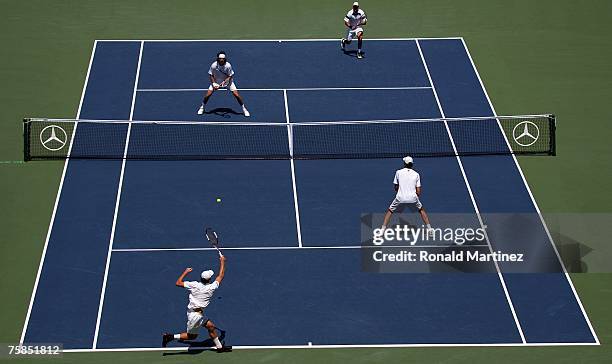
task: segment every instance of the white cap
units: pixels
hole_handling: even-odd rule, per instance
[[[201,278],[205,280],[209,280],[214,274],[215,273],[211,270],[206,270],[201,273]]]
[[[226,58],[226,54],[222,53],[220,53],[217,58],[221,59],[225,59]]]
[[[359,4],[356,0],[353,4],[353,6],[359,6]]]
[[[413,158],[409,156],[407,156],[403,158],[404,163],[406,164],[413,163]]]

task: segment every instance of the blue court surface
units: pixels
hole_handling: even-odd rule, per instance
[[[558,260],[556,251],[514,156],[501,155],[416,159],[424,188],[422,199],[429,212],[472,214],[485,220],[492,213],[534,213],[528,245],[553,259],[556,268],[547,273],[515,273],[502,264],[490,273],[375,274],[362,271],[359,224],[361,213],[384,212],[393,196],[392,178],[401,161],[392,159],[147,161],[137,160],[67,160],[21,341],[25,342],[63,343],[64,348],[78,350],[145,350],[160,347],[161,333],[185,331],[187,294],[173,284],[185,267],[218,269],[218,256],[203,240],[203,227],[208,224],[220,232],[228,261],[227,275],[206,313],[223,330],[226,344],[241,347],[303,347],[473,345],[595,345],[599,343],[570,280]],[[381,39],[364,41],[365,59],[341,52],[338,40],[236,41],[96,41],[76,119],[229,121],[283,123],[321,121],[491,116],[495,113],[463,39]],[[236,71],[236,82],[253,117],[246,119],[230,93],[222,90],[211,98],[206,116],[196,115],[207,80],[209,66],[218,50],[224,49]],[[124,126],[118,152],[129,153],[146,134],[136,126]],[[495,230],[509,228],[490,223],[490,247],[495,251],[514,243]],[[448,129],[458,149],[464,148],[460,124]],[[81,135],[93,135],[78,126],[71,148],[89,144]],[[488,138],[500,138],[500,129],[489,130]],[[172,342],[170,350],[188,345]],[[103,140],[105,131],[101,129],[94,134]]]

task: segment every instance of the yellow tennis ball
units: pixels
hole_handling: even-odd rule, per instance
[[[216,202],[219,203],[221,202],[221,198],[216,198]]]

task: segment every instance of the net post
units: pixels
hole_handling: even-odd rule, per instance
[[[31,160],[31,156],[30,149],[31,120],[28,118],[24,118],[22,123],[23,135],[23,158],[24,162],[27,162]]]
[[[550,139],[550,145],[549,154],[553,156],[556,156],[556,115],[550,113],[549,117]]]

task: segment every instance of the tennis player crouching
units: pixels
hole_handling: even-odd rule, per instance
[[[403,158],[404,168],[397,170],[394,179],[394,188],[396,192],[396,196],[389,207],[384,217],[384,221],[382,226],[383,232],[387,227],[389,222],[394,212],[402,209],[407,205],[412,205],[417,208],[427,228],[428,235],[433,235],[433,233],[428,216],[420,201],[419,197],[421,193],[421,186],[419,173],[412,169],[413,165],[413,160],[409,155]]]
[[[249,117],[250,113],[245,106],[243,101],[233,80],[234,72],[232,66],[228,61],[224,51],[220,51],[217,55],[217,59],[212,63],[208,72],[211,83],[204,97],[202,104],[196,114],[200,115],[204,114],[207,102],[214,92],[220,88],[227,88],[234,96],[242,108],[243,113],[245,117]]]
[[[193,340],[198,337],[199,328],[204,327],[208,330],[209,336],[213,341],[217,351],[220,352],[228,351],[231,349],[222,345],[216,332],[214,323],[204,315],[204,310],[209,304],[214,293],[219,286],[224,277],[225,271],[225,256],[220,256],[220,270],[216,279],[211,284],[211,279],[214,274],[213,270],[208,270],[201,272],[201,281],[183,281],[186,275],[192,271],[192,268],[187,268],[180,276],[176,282],[176,286],[183,287],[189,291],[189,303],[187,309],[187,331],[179,334],[171,334],[167,333],[163,334],[162,342],[162,346],[166,347],[168,343],[175,339],[178,340]]]

